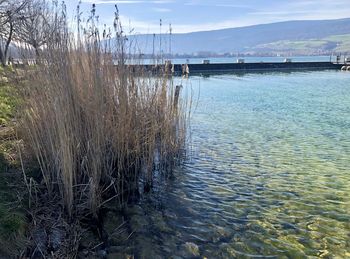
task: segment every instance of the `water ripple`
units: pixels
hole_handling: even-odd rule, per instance
[[[157,195],[153,194],[140,204],[145,214],[151,217],[160,211],[149,205],[160,200],[163,217],[152,225],[152,230],[132,237],[129,244],[146,239],[160,258],[170,258],[174,256],[187,257],[181,252],[186,241],[197,244],[201,257],[214,258],[303,258],[310,257],[345,258],[350,256],[350,73],[324,72],[279,74],[252,74],[239,78],[227,75],[211,77],[201,81],[201,87],[192,84],[195,95],[200,89],[201,95],[191,124],[192,140],[191,157],[184,167],[177,170],[173,177]],[[141,247],[133,251],[138,256],[145,254]],[[164,223],[166,231],[158,231]],[[202,79],[193,77],[194,82]]]

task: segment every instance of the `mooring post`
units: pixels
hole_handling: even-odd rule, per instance
[[[178,105],[179,98],[181,87],[182,89],[182,85],[177,85],[175,89],[174,100],[174,104],[173,102],[174,108],[175,109],[177,109]]]
[[[186,64],[186,73],[188,76],[190,72],[188,64]]]

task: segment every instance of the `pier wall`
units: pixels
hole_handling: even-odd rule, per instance
[[[262,71],[285,71],[320,70],[328,70],[332,69],[336,70],[340,70],[344,64],[339,64],[328,62],[302,62],[280,63],[264,63],[221,63],[199,64],[187,64],[188,68],[187,71],[190,74],[196,73],[219,72],[239,72]],[[186,73],[186,64],[183,65],[179,64],[175,64],[173,67],[173,72],[176,74],[182,74]],[[142,67],[147,70],[152,71],[156,71],[164,69],[165,65],[160,65],[156,66],[152,65],[143,65]],[[171,66],[168,66],[168,69],[171,69]]]

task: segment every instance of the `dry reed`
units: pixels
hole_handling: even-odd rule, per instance
[[[142,186],[147,190],[151,189],[156,164],[158,170],[169,171],[179,159],[185,144],[186,134],[186,102],[179,95],[180,88],[174,86],[165,73],[150,75],[145,71],[127,66],[125,59],[125,41],[117,12],[114,27],[116,34],[112,37],[104,32],[100,40],[94,9],[85,29],[79,29],[78,34],[69,32],[64,15],[53,17],[63,26],[56,26],[57,30],[42,52],[42,60],[36,68],[27,73],[27,79],[23,91],[25,99],[21,121],[24,135],[27,145],[34,154],[41,168],[43,192],[51,199],[57,199],[70,218],[88,214],[97,217],[99,209],[112,198],[116,198],[121,205]]]

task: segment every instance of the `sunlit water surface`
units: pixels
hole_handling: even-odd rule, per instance
[[[129,222],[129,232],[119,248],[124,252],[139,258],[176,258],[196,256],[202,258],[303,258],[308,257],[321,258],[350,258],[350,73],[327,71],[325,72],[253,74],[240,75],[225,75],[205,77],[190,77],[189,82],[183,81],[184,91],[192,90],[199,101],[193,101],[197,106],[192,115],[190,157],[183,167],[176,170],[173,177],[164,181],[161,187],[127,210],[126,218]],[[192,255],[188,250],[192,246]]]

